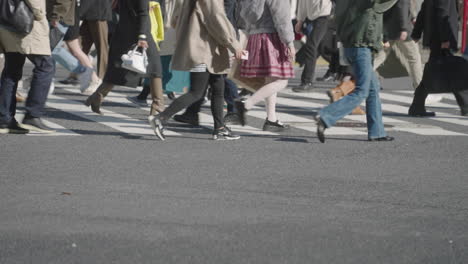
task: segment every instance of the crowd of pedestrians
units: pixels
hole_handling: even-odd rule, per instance
[[[300,85],[292,88],[293,92],[303,93],[315,90],[315,81],[338,81],[339,85],[328,92],[332,103],[313,114],[317,124],[317,135],[321,143],[325,142],[325,131],[348,114],[366,114],[369,141],[391,141],[395,139],[385,133],[379,92],[382,88],[379,75],[388,57],[394,55],[411,78],[415,94],[407,115],[418,117],[436,116],[425,109],[425,100],[440,101],[435,95],[431,99],[419,46],[431,49],[429,62],[458,51],[458,37],[462,2],[456,0],[186,0],[23,0],[30,9],[34,20],[31,33],[18,33],[0,24],[0,53],[4,54],[4,65],[0,82],[0,134],[23,134],[32,131],[51,133],[55,132],[41,121],[48,94],[53,93],[54,76],[57,62],[70,72],[68,77],[60,83],[79,85],[81,93],[89,96],[84,102],[95,113],[102,114],[101,106],[105,98],[115,86],[137,87],[143,83],[143,91],[137,96],[127,97],[132,102],[144,107],[149,93],[151,100],[148,121],[158,139],[165,140],[165,130],[170,119],[194,125],[199,125],[198,114],[207,97],[210,102],[214,125],[213,140],[233,140],[241,138],[226,125],[233,124],[247,125],[246,114],[258,103],[264,100],[266,115],[263,130],[277,132],[287,131],[290,127],[278,119],[276,113],[277,94],[288,86],[288,80],[294,77],[294,65],[303,66]],[[30,79],[23,79],[23,87],[28,87],[25,118],[19,123],[15,118],[17,102],[24,100],[18,90],[26,58],[35,66]],[[122,56],[132,50],[146,51],[146,74],[122,67]],[[188,91],[176,98],[166,107],[164,98],[165,86],[184,76],[189,78]],[[468,89],[453,90],[462,115],[468,115]],[[315,69],[319,55],[330,63],[326,76],[315,78]],[[156,24],[151,16],[159,5],[162,16],[162,24]],[[164,28],[164,41],[155,39],[155,27]],[[97,55],[97,67],[93,66],[90,53],[94,44]],[[251,96],[244,97],[239,94],[239,86]],[[225,101],[229,112],[223,117]],[[366,104],[364,112],[359,106],[364,100]],[[296,46],[300,38],[306,43]],[[186,109],[182,115],[175,114]],[[150,5],[152,1],[160,4]]]

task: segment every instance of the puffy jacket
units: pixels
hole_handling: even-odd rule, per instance
[[[373,49],[375,51],[382,49],[383,31],[383,13],[392,7],[398,0],[336,0],[336,16],[337,30],[340,40],[345,48],[358,47],[364,47]]]

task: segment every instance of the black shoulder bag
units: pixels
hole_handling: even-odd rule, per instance
[[[23,0],[0,0],[0,25],[10,31],[21,34],[28,34],[32,31],[34,20],[34,16],[31,7]]]

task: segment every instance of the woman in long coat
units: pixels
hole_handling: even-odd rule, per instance
[[[136,87],[139,83],[142,75],[125,69],[121,67],[122,62],[121,56],[129,51],[136,44],[141,47],[145,48],[148,56],[147,76],[150,80],[150,84],[153,101],[150,114],[153,115],[164,110],[164,103],[162,87],[162,70],[160,58],[158,50],[150,32],[151,28],[149,13],[149,0],[119,0],[120,19],[115,32],[112,38],[107,69],[102,85],[86,100],[85,104],[91,107],[92,111],[101,114],[100,107],[104,98],[113,88],[116,85],[131,87]]]

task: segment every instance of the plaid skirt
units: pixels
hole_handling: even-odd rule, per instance
[[[284,79],[295,77],[293,67],[288,55],[288,47],[280,39],[277,33],[262,33],[260,34],[254,34],[249,36],[246,49],[249,53],[248,60],[243,60],[240,69],[240,76],[249,78],[260,77],[274,77]]]

